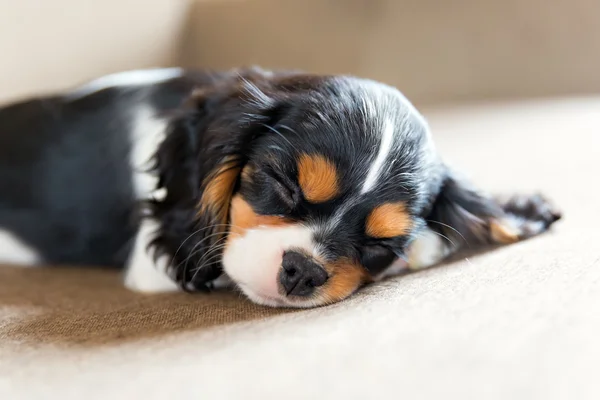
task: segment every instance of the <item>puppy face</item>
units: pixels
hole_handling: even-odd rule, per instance
[[[235,98],[217,106],[217,116],[207,117],[202,132],[200,157],[210,158],[207,147],[217,154],[219,161],[209,166],[210,174],[202,174],[204,167],[199,169],[200,181],[194,228],[208,231],[189,241],[195,251],[201,249],[202,259],[198,261],[194,271],[177,271],[180,280],[192,281],[200,274],[208,281],[211,276],[205,273],[218,265],[249,298],[257,303],[273,306],[307,307],[331,303],[344,299],[364,284],[376,279],[395,263],[401,263],[406,247],[423,225],[422,214],[439,182],[436,170],[439,166],[424,119],[396,89],[374,82],[346,77],[317,78],[305,77],[287,77],[262,85],[243,80],[244,90]],[[229,136],[229,142],[214,138],[215,132]],[[239,121],[244,132],[239,134]]]
[[[419,217],[425,190],[421,185],[422,170],[431,162],[425,125],[416,112],[398,92],[391,88],[370,82],[339,78],[325,83],[339,92],[334,95],[325,95],[296,104],[270,128],[273,134],[263,136],[254,143],[240,175],[239,189],[232,198],[229,217],[230,231],[225,243],[222,262],[225,271],[247,296],[258,303],[279,306],[311,306],[339,301],[379,275],[400,256],[422,222]]]

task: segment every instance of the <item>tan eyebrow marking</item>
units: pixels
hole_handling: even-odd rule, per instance
[[[373,209],[367,218],[366,223],[366,234],[374,238],[389,238],[404,235],[408,233],[412,225],[412,221],[404,203],[400,202],[394,203],[385,203]]]
[[[336,166],[322,155],[315,154],[315,155],[302,154],[298,161],[298,180],[304,196],[309,202],[316,203],[322,203],[332,199],[339,194],[338,175]]]

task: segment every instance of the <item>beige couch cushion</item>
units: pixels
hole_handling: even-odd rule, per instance
[[[600,98],[511,104],[427,112],[445,157],[467,170],[485,188],[500,192],[540,190],[552,197],[564,211],[564,218],[549,235],[366,288],[353,298],[333,306],[303,311],[273,310],[252,305],[237,294],[140,296],[125,292],[114,272],[72,270],[0,269],[0,399],[165,399],[271,399],[459,398],[478,399],[598,399],[600,392],[598,376],[600,317],[600,259],[597,242],[599,191],[596,184],[600,154]]]

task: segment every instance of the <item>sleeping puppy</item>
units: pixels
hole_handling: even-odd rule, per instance
[[[503,202],[483,194],[447,166],[436,151],[426,121],[399,91],[382,83],[346,76],[316,76],[293,72],[273,72],[253,68],[223,72],[209,72],[172,69],[134,71],[107,76],[67,93],[24,101],[0,109],[0,262],[16,264],[104,265],[125,268],[125,286],[137,291],[204,290],[231,283],[256,303],[272,306],[311,307],[340,301],[368,283],[411,269],[429,267],[460,249],[517,242],[546,231],[560,216],[541,196],[518,196]]]

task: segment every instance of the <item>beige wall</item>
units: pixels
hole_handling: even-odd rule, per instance
[[[0,102],[36,93],[60,89],[99,75],[124,69],[170,65],[177,62],[181,33],[187,13],[188,0],[0,0]]]
[[[64,88],[102,74],[127,69],[179,64],[223,68],[255,63],[268,67],[298,68],[322,73],[350,73],[382,80],[397,86],[418,103],[518,96],[535,96],[600,92],[600,0],[241,0],[0,0],[0,102],[22,96]]]
[[[224,67],[248,63],[257,63],[274,67],[294,67],[319,72],[353,73],[382,80],[398,86],[417,102],[523,96],[539,96],[572,93],[600,93],[600,0],[287,0],[248,0],[201,3],[195,7],[186,42],[187,52],[182,59],[189,65]]]

